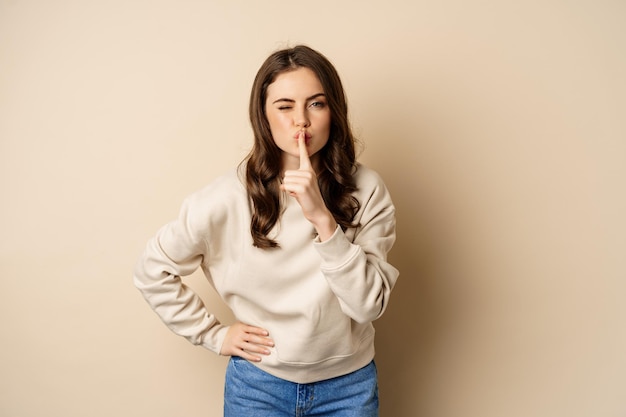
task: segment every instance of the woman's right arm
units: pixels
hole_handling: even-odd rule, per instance
[[[181,277],[193,273],[202,263],[204,256],[208,256],[208,247],[197,218],[193,214],[194,209],[192,203],[188,198],[183,205],[178,219],[166,225],[149,241],[134,270],[134,283],[151,307],[168,327],[175,333],[185,338],[195,345],[201,345],[216,353],[219,353],[225,338],[228,328],[220,323],[216,317],[208,312],[199,296],[182,281]]]
[[[223,326],[214,315],[209,313],[199,296],[190,288],[184,284],[181,278],[194,272],[201,264],[205,256],[209,256],[209,246],[206,240],[208,213],[194,215],[195,208],[191,198],[185,201],[177,220],[164,226],[148,243],[135,268],[133,281],[148,303],[166,325],[175,333],[185,338],[195,345],[201,345],[218,354],[228,356],[239,356],[252,361],[261,361],[260,355],[270,355],[269,347],[273,347],[274,343],[265,329],[237,322],[230,326]]]

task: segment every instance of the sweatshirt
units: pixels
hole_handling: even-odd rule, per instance
[[[374,328],[371,322],[383,315],[398,274],[397,269],[387,262],[387,255],[395,240],[395,208],[383,181],[375,171],[359,164],[355,173],[358,190],[354,194],[361,206],[353,222],[360,225],[344,231],[338,226],[330,239],[321,242],[295,199],[284,193],[281,197],[282,213],[270,236],[279,243],[280,248],[261,249],[254,246],[250,231],[251,205],[243,180],[243,171],[234,169],[212,181],[208,186],[186,198],[177,219],[162,227],[148,243],[134,270],[134,283],[151,307],[172,331],[194,343],[219,354],[228,326],[221,323],[193,290],[184,284],[182,278],[201,268],[209,282],[229,307],[238,321],[267,329],[275,344],[270,354],[254,365],[279,378],[298,383],[309,383],[344,375],[367,365],[374,358]]]

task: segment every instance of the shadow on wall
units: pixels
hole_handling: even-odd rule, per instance
[[[396,132],[386,127],[372,133],[384,135],[385,147],[383,152],[369,152],[376,155],[375,160],[365,162],[381,174],[392,195],[397,212],[397,240],[389,258],[392,264],[399,269],[400,275],[387,310],[381,319],[374,323],[377,332],[376,347],[376,359],[379,371],[381,415],[399,417],[416,417],[430,415],[429,400],[432,389],[431,382],[435,379],[438,346],[445,326],[446,302],[437,295],[437,278],[441,273],[440,269],[444,251],[441,247],[437,225],[444,221],[437,209],[437,199],[433,195],[427,168],[420,168],[420,158],[408,151],[405,143],[400,143],[409,128],[396,125]]]

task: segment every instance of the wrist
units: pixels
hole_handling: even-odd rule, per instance
[[[334,234],[337,227],[337,223],[331,213],[327,212],[324,216],[320,216],[320,218],[312,222],[315,228],[319,238],[321,242],[328,240]]]

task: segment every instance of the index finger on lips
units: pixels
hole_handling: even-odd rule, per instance
[[[306,146],[306,134],[304,130],[300,132],[298,139],[300,158],[300,170],[307,170],[311,168],[311,164]]]

